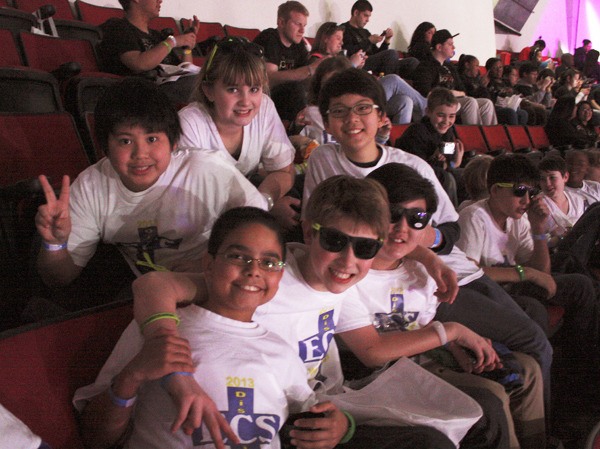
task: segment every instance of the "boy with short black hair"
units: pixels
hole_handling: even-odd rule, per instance
[[[51,286],[66,286],[76,279],[93,255],[99,242],[115,244],[125,257],[134,273],[165,269],[183,271],[199,261],[205,251],[209,232],[219,213],[236,206],[251,205],[266,209],[266,201],[257,189],[236,169],[226,163],[213,151],[176,150],[181,130],[176,110],[153,83],[137,78],[130,78],[108,88],[96,107],[95,116],[98,139],[107,157],[82,172],[70,188],[68,176],[63,179],[61,193],[58,199],[44,176],[40,177],[48,202],[39,208],[35,223],[43,243],[37,259],[38,270],[45,283]]]
[[[590,197],[591,202],[600,201],[600,183],[592,180],[585,179],[590,165],[588,155],[585,150],[572,149],[567,151],[565,154],[565,160],[569,174],[566,190],[569,191],[577,191]]]

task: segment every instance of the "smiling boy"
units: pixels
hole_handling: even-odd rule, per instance
[[[114,243],[122,253],[135,273],[166,269],[183,271],[190,263],[196,265],[205,251],[209,232],[219,213],[236,206],[251,205],[266,209],[266,200],[239,171],[211,151],[176,150],[181,130],[176,111],[165,96],[151,83],[133,77],[111,86],[100,100],[95,111],[97,140],[108,156],[81,173],[70,188],[68,178],[63,179],[61,193],[58,200],[46,179],[41,177],[48,203],[39,208],[35,223],[43,243],[37,259],[38,272],[48,286],[66,286],[76,279],[93,255],[99,242]]]

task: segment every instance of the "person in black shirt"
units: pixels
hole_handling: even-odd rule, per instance
[[[364,70],[370,71],[376,74],[396,74],[402,77],[408,77],[418,64],[418,60],[414,58],[407,58],[400,60],[396,51],[388,47],[393,36],[393,30],[389,27],[379,35],[370,33],[365,27],[369,21],[373,10],[371,3],[367,0],[357,0],[351,8],[351,17],[349,21],[343,24],[345,28],[343,46],[349,57],[361,50],[367,54],[368,58],[365,63]],[[381,43],[379,47],[377,45]]]

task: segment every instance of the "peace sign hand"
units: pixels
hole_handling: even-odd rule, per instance
[[[71,231],[71,221],[69,211],[70,179],[67,175],[63,176],[61,190],[57,200],[54,190],[45,175],[40,175],[39,180],[42,186],[46,200],[46,204],[40,206],[36,215],[35,221],[38,232],[44,241],[50,244],[61,244],[66,243]]]

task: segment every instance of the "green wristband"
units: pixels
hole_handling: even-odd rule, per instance
[[[349,423],[349,426],[347,431],[343,438],[340,440],[339,444],[344,444],[350,441],[353,437],[355,433],[356,429],[356,422],[354,418],[349,412],[342,410],[342,411],[347,418]]]
[[[145,328],[150,324],[156,321],[163,319],[171,319],[175,320],[177,326],[179,325],[180,321],[179,317],[176,315],[172,313],[159,313],[152,315],[145,320],[140,326],[140,332],[143,334]]]
[[[519,280],[522,282],[526,280],[525,271],[522,265],[515,265],[515,267],[514,267],[517,272],[519,276]]]

